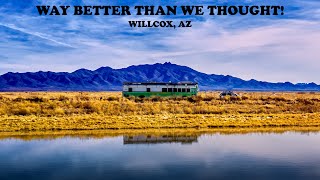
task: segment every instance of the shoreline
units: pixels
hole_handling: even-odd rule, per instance
[[[37,131],[50,131],[73,130],[115,130],[160,129],[189,129],[187,128],[202,129],[229,128],[254,128],[287,127],[320,127],[320,113],[306,113],[304,114],[224,114],[220,115],[206,114],[192,114],[188,115],[184,114],[148,115],[130,116],[105,116],[96,114],[82,115],[44,117],[34,116],[0,116],[0,132]]]
[[[320,133],[320,127],[261,127],[259,128],[213,128],[199,129],[191,128],[179,129],[175,128],[167,129],[137,129],[115,130],[77,130],[43,131],[32,131],[4,132],[0,132],[0,140],[13,139],[17,139],[26,141],[33,140],[52,140],[62,138],[80,138],[84,139],[91,138],[96,139],[109,138],[123,136],[137,136],[141,135],[164,136],[190,136],[213,135],[240,135],[251,134],[262,133],[260,134],[268,133],[283,134],[281,133],[295,132],[304,134],[315,133]]]

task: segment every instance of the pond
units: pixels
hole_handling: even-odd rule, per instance
[[[248,133],[198,133],[194,134],[172,133],[142,133],[125,135],[103,136],[74,136],[48,137],[44,136],[34,137],[22,136],[2,137],[0,141],[0,179],[5,180],[9,179],[13,180],[30,179],[40,180],[47,179],[75,179],[79,180],[84,179],[154,179],[267,179],[320,179],[320,132],[306,132],[286,131],[281,133],[262,133],[258,132]]]

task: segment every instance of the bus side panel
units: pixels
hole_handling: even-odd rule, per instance
[[[123,96],[126,97],[132,96],[139,97],[149,97],[153,96],[166,97],[176,97],[174,96],[183,97],[187,97],[192,96],[198,94],[195,92],[123,92]]]

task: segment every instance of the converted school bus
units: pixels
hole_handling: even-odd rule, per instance
[[[123,83],[123,91],[122,93],[124,97],[134,96],[143,98],[144,97],[158,96],[163,97],[172,97],[176,96],[185,97],[193,96],[197,95],[198,91],[199,91],[198,84],[199,83],[189,82],[168,83],[158,82],[127,82]]]

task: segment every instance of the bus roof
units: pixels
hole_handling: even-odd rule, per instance
[[[199,83],[193,82],[124,82],[123,85],[196,85]]]

